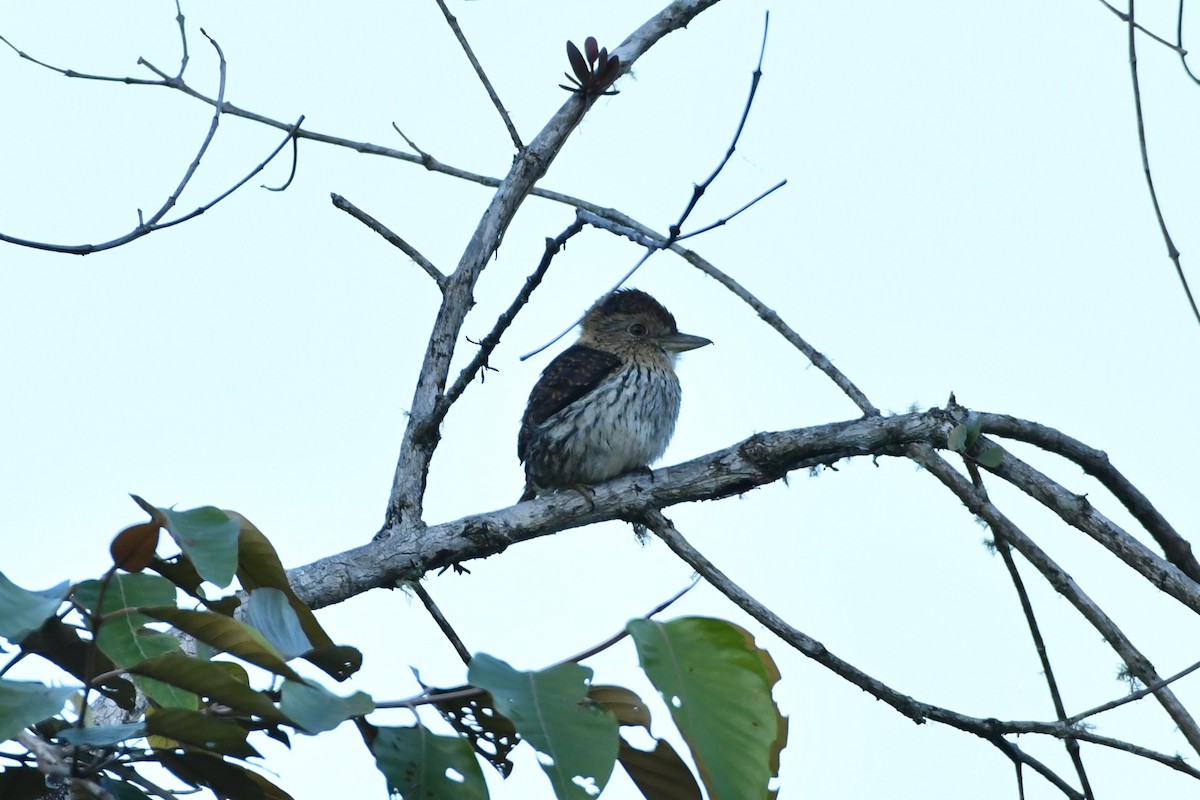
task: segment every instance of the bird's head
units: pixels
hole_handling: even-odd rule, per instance
[[[652,352],[662,352],[673,361],[679,353],[713,343],[706,338],[679,332],[674,317],[667,309],[647,293],[634,289],[623,289],[605,296],[590,308],[583,320],[579,344],[617,353],[634,354]]]

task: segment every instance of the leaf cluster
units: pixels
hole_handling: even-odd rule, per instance
[[[151,519],[124,528],[111,542],[112,565],[101,577],[39,591],[24,590],[0,574],[0,635],[19,648],[0,670],[0,741],[14,739],[29,753],[0,755],[16,763],[0,769],[0,795],[17,800],[45,795],[44,772],[100,795],[137,800],[165,791],[142,774],[147,763],[164,768],[185,788],[237,800],[290,797],[255,768],[263,736],[289,745],[293,734],[320,735],[354,719],[391,793],[404,798],[487,798],[483,762],[507,777],[514,768],[509,753],[523,741],[534,748],[557,798],[585,800],[601,792],[619,763],[648,800],[687,800],[700,797],[743,798],[768,798],[788,727],[770,695],[779,674],[771,658],[738,626],[718,619],[632,620],[627,627],[643,669],[661,695],[696,767],[696,774],[667,740],[653,736],[647,702],[626,687],[594,684],[590,667],[569,661],[542,670],[522,671],[489,654],[476,654],[469,662],[466,685],[449,689],[426,687],[422,695],[398,705],[437,713],[428,727],[419,715],[412,726],[377,726],[366,718],[381,705],[363,691],[341,697],[292,665],[299,658],[340,683],[357,673],[363,659],[356,648],[335,643],[288,583],[280,558],[263,533],[238,513],[207,506],[182,512],[134,498]],[[56,686],[2,677],[15,663],[38,655],[65,670],[79,685]],[[94,691],[124,712],[123,721],[97,723],[89,712]],[[640,728],[654,739],[653,750],[640,750],[620,735],[621,728]],[[169,558],[158,555],[165,539],[180,551]],[[54,765],[42,755],[46,747],[55,752]]]

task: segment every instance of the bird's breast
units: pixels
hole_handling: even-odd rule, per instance
[[[593,390],[537,426],[531,450],[536,452],[529,465],[537,472],[553,471],[558,484],[599,482],[654,462],[664,453],[671,438],[680,407],[681,389],[674,370],[628,361]]]

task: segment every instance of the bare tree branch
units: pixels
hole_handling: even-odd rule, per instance
[[[1156,540],[1167,558],[1194,581],[1200,584],[1200,565],[1193,553],[1190,543],[1177,532],[1140,490],[1113,466],[1105,452],[1092,448],[1056,430],[1035,422],[1020,420],[1007,415],[978,412],[982,432],[1029,443],[1073,461],[1105,486]]]
[[[520,151],[524,146],[518,133],[508,113],[469,44],[456,19],[451,13],[443,0],[435,0],[438,6],[476,73],[503,122],[517,150]]]
[[[454,272],[449,276],[442,303],[432,330],[410,409],[409,421],[400,446],[400,453],[381,535],[390,535],[401,529],[415,531],[423,528],[422,505],[430,461],[439,439],[438,416],[450,364],[466,314],[473,303],[474,287],[520,205],[548,168],[595,98],[573,93],[527,148],[520,153],[479,222]],[[614,52],[626,72],[657,40],[685,25],[718,0],[690,0],[672,3],[635,31]]]
[[[489,357],[499,343],[501,337],[515,319],[516,315],[526,304],[534,291],[541,283],[554,257],[565,245],[568,240],[580,232],[584,223],[577,216],[576,220],[555,238],[547,238],[544,255],[538,266],[526,280],[517,296],[510,305],[500,316],[489,333],[478,343],[479,349],[473,359],[460,373],[455,382],[446,393],[441,404],[440,417],[444,418],[450,407],[461,395],[480,370],[486,367]]]
[[[996,534],[1002,536],[1041,572],[1054,589],[1074,606],[1124,661],[1130,672],[1147,685],[1156,684],[1161,680],[1150,661],[1141,653],[1103,610],[1083,592],[1073,579],[1022,531],[991,503],[979,495],[969,481],[924,443],[916,443],[907,448],[910,456],[946,485],[972,513],[984,520]],[[1191,715],[1166,686],[1154,694],[1193,748],[1200,753],[1200,731]],[[1004,462],[1016,460],[1005,454]]]
[[[1067,725],[1067,714],[1057,680],[1054,674],[1047,647],[1035,614],[1032,603],[1012,553],[1012,548],[1005,537],[995,531],[995,547],[1000,554],[1014,586],[1038,656],[1051,698],[1057,721]],[[1085,798],[1094,800],[1094,794],[1083,762],[1078,740],[1066,737],[1063,741],[1073,765]],[[990,501],[977,466],[970,460],[964,459],[975,490],[984,501]]]
[[[441,290],[445,291],[446,276],[418,250],[373,217],[360,209],[341,195],[334,193],[330,195],[334,206],[346,212],[377,233],[394,246],[401,250],[432,278]]]
[[[1149,162],[1145,131],[1140,85],[1137,68],[1136,39],[1136,32],[1139,27],[1134,20],[1135,0],[1129,0],[1129,11],[1125,19],[1128,24],[1128,48],[1140,151],[1143,169],[1158,224],[1172,262],[1194,316],[1200,323],[1200,312],[1181,264],[1180,254],[1167,228],[1154,184]]]
[[[989,741],[1017,764],[1027,764],[1053,784],[1072,800],[1084,800],[1083,796],[1047,767],[995,732],[988,721],[975,719],[941,708],[918,702],[894,690],[829,652],[824,646],[793,627],[753,598],[690,545],[687,541],[659,511],[653,509],[643,517],[648,527],[666,543],[668,547],[700,574],[716,589],[794,648],[912,719],[919,724],[931,719],[975,734]]]

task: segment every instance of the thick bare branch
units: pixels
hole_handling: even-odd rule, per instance
[[[1194,581],[1200,583],[1200,564],[1193,553],[1190,543],[1177,532],[1139,489],[1112,465],[1106,453],[1091,447],[1053,428],[1007,415],[977,412],[982,432],[1029,443],[1073,461],[1103,484],[1145,528],[1156,540],[1169,561],[1178,567]]]
[[[904,445],[915,441],[943,443],[955,423],[944,411],[935,410],[922,413],[861,419],[787,431],[757,434],[732,446],[682,464],[626,476],[595,486],[592,499],[574,491],[555,492],[508,508],[478,514],[383,539],[333,555],[289,572],[290,581],[305,602],[320,608],[376,588],[391,588],[399,581],[417,579],[427,571],[497,554],[519,542],[605,520],[635,518],[652,508],[742,494],[758,486],[778,480],[792,470],[816,467],[856,455],[902,454]]]

